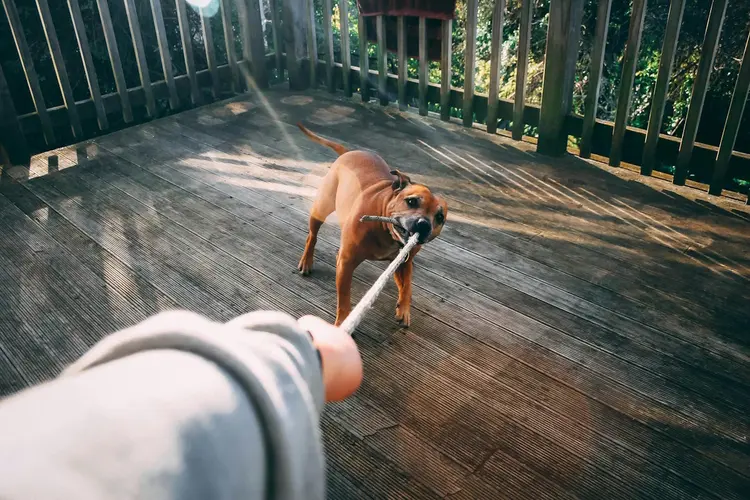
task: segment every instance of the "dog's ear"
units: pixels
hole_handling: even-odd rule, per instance
[[[407,185],[411,183],[411,179],[406,175],[397,170],[391,170],[389,174],[396,176],[396,179],[393,181],[392,186],[393,190],[399,190],[404,189]]]

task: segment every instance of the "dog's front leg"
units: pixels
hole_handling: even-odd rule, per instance
[[[410,312],[412,293],[412,283],[413,261],[411,257],[399,267],[394,274],[395,281],[398,288],[398,300],[396,310],[396,319],[405,327],[410,326]]]
[[[354,271],[361,261],[361,259],[345,254],[340,250],[337,262],[336,276],[337,298],[337,311],[335,325],[338,326],[344,321],[351,311],[351,288],[353,275]]]

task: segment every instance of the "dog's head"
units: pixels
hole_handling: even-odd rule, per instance
[[[432,193],[429,188],[423,185],[413,183],[408,176],[396,170],[389,172],[395,176],[392,186],[394,194],[387,207],[387,215],[396,218],[404,228],[389,226],[392,237],[397,241],[405,243],[410,234],[419,233],[419,244],[429,242],[440,234],[447,217],[448,207],[446,202],[440,197]]]

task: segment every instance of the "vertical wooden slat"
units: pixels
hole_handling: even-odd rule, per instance
[[[347,97],[351,97],[352,93],[351,82],[351,74],[350,76],[351,66],[350,41],[349,33],[348,0],[339,0],[340,10],[341,51],[343,75],[343,81],[344,93]]]
[[[178,23],[186,71],[190,83],[191,93],[191,99],[193,104],[198,104],[202,102],[202,98],[198,84],[195,67],[191,35],[189,22],[187,14],[185,0],[176,0]]]
[[[684,184],[689,174],[689,165],[692,155],[705,99],[708,89],[715,56],[718,46],[727,7],[727,0],[714,0],[712,5],[701,51],[701,56],[695,81],[693,88],[689,107],[680,145],[673,182],[678,185]]]
[[[378,76],[378,91],[380,103],[382,105],[387,105],[389,101],[387,91],[387,53],[384,16],[380,15],[376,19],[377,54]]]
[[[463,99],[463,126],[471,126],[473,122],[473,105],[474,89],[475,57],[477,26],[477,22],[478,0],[467,0],[466,29],[466,49],[464,54],[465,60],[464,90]]]
[[[588,82],[580,151],[580,157],[587,158],[591,157],[593,132],[596,121],[600,88],[608,31],[612,0],[599,0],[597,12],[597,20],[594,43],[590,61]]]
[[[252,68],[253,77],[257,86],[261,88],[267,88],[269,84],[268,73],[266,63],[266,56],[265,41],[263,33],[263,23],[259,0],[248,0],[249,3],[247,8],[248,24],[250,30],[248,34],[250,63]]]
[[[112,21],[108,5],[107,0],[97,0],[97,4],[107,49],[112,69],[119,98],[124,122],[129,124],[133,119],[132,110],[120,57]]]
[[[555,0],[549,4],[549,19],[544,66],[544,76],[542,94],[542,102],[539,119],[537,152],[547,155],[558,156],[566,153],[567,149],[568,135],[565,126],[566,120],[572,108],[573,91],[576,63],[578,55],[584,0]]]
[[[125,0],[126,15],[136,58],[136,62],[142,86],[146,100],[146,108],[149,116],[154,117],[156,114],[156,107],[149,72],[148,64],[146,59],[145,52],[140,30],[139,22],[134,0]]]
[[[205,50],[208,68],[212,79],[212,94],[215,99],[221,95],[221,85],[218,72],[215,51],[213,43],[213,37],[211,23],[211,18],[206,15],[205,9],[200,9],[201,20],[201,24]]]
[[[323,0],[323,24],[325,45],[326,57],[326,84],[329,92],[335,92],[334,79],[334,51],[333,40],[332,17],[332,7],[331,0]]]
[[[674,58],[679,37],[680,28],[685,6],[685,0],[671,0],[657,79],[651,101],[651,108],[647,130],[647,134],[641,166],[641,175],[651,175],[656,159],[656,151],[668,92]]]
[[[22,131],[17,115],[16,109],[5,77],[1,65],[0,68],[0,146],[5,147],[12,164],[27,164],[30,159],[30,151],[25,137]]]
[[[505,4],[505,0],[496,0],[492,20],[492,26],[490,56],[490,83],[488,101],[488,112],[486,122],[487,132],[494,134],[497,130],[498,112],[498,100],[500,69],[501,60],[500,56],[502,41]]]
[[[403,16],[399,16],[397,20],[397,46],[398,68],[398,96],[399,108],[404,111],[408,106],[407,99],[407,65],[408,59],[407,52],[406,31],[405,20]]]
[[[512,134],[513,139],[518,140],[522,140],[524,129],[524,116],[529,53],[530,47],[533,6],[532,0],[523,0],[520,24],[519,43],[518,47],[515,97],[513,117]]]
[[[46,0],[36,0],[37,7],[45,36],[50,53],[53,66],[66,109],[73,134],[76,139],[82,139],[83,135],[80,119],[73,94],[64,60],[49,6]]]
[[[369,61],[367,39],[367,30],[364,18],[360,13],[358,20],[359,48],[360,82],[360,94],[363,102],[368,102],[370,98],[369,79]]]
[[[236,93],[241,90],[240,83],[240,75],[237,63],[237,58],[235,50],[234,33],[231,17],[231,7],[230,0],[220,0],[220,6],[224,36],[224,40],[227,57],[227,62],[230,68],[231,74],[231,81],[232,91]]]
[[[441,97],[440,95],[441,109],[440,113],[442,121],[448,121],[450,117],[451,104],[450,103],[452,72],[451,74],[452,54],[452,20],[442,20],[442,27],[441,67]]]
[[[427,102],[428,73],[427,72],[428,67],[427,54],[426,21],[426,17],[419,17],[419,46],[418,51],[419,59],[418,63],[419,91],[418,95],[419,103],[419,114],[426,117],[428,113]]]
[[[170,108],[174,110],[178,108],[180,104],[173,73],[169,44],[166,33],[161,4],[161,0],[150,0],[151,10],[157,37],[157,42],[165,80],[169,93],[169,100]]]
[[[56,140],[51,121],[48,114],[47,109],[34,65],[30,49],[26,39],[14,0],[2,0],[11,31],[26,78],[26,80],[35,108],[40,120],[46,143],[50,146],[54,144]]]
[[[643,29],[643,24],[646,8],[646,0],[633,0],[629,29],[629,33],[625,51],[614,129],[609,164],[613,166],[619,166],[622,158],[622,151],[632,95],[632,89],[637,68],[637,61]]]
[[[269,0],[269,8],[271,13],[272,33],[272,38],[274,46],[274,56],[279,80],[284,80],[284,71],[282,65],[282,55],[283,49],[281,41],[281,34],[280,36],[281,26],[279,16],[279,12],[277,0]]]
[[[81,56],[85,74],[89,90],[96,112],[98,125],[101,131],[107,129],[109,125],[100,90],[97,75],[85,29],[85,25],[82,16],[78,0],[68,0],[68,5],[77,42]]]
[[[742,61],[721,140],[709,192],[711,194],[719,196],[726,182],[726,177],[732,153],[739,130],[750,87],[750,33],[747,39]]]
[[[314,0],[307,0],[308,34],[308,54],[310,65],[310,85],[313,89],[317,87],[317,69],[318,61],[316,25],[314,12],[315,4]]]

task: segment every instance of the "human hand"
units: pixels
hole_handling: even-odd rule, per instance
[[[313,339],[313,343],[320,353],[322,364],[322,373],[325,390],[325,398],[327,402],[340,401],[348,397],[358,389],[361,383],[363,374],[362,360],[356,344],[350,335],[343,330],[315,316],[304,316],[298,320],[299,326],[309,332]]]

